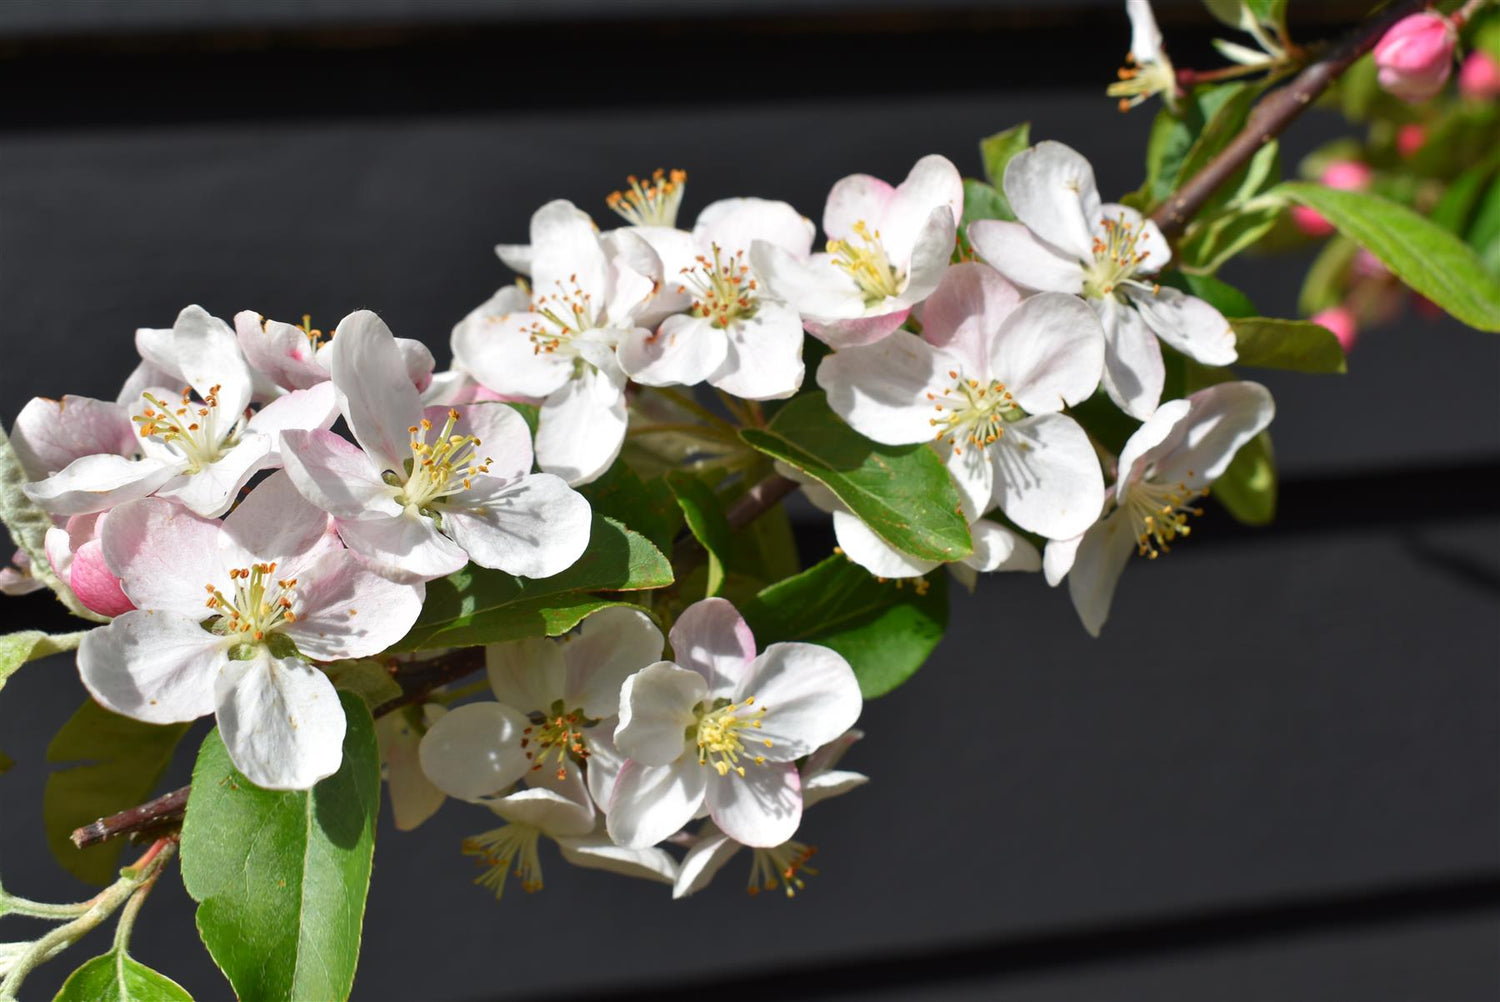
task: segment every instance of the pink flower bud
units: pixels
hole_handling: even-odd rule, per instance
[[[1455,47],[1458,37],[1456,28],[1449,19],[1433,11],[1424,11],[1404,18],[1391,27],[1374,49],[1379,84],[1390,94],[1410,103],[1420,103],[1437,95],[1446,83],[1451,72]]]
[[[1335,228],[1322,214],[1308,206],[1297,205],[1291,208],[1290,214],[1293,222],[1299,231],[1310,237],[1319,238],[1329,236],[1334,232]]]
[[[1500,62],[1486,52],[1475,50],[1465,59],[1460,68],[1459,75],[1459,89],[1461,94],[1468,98],[1489,101],[1500,97]]]
[[[1358,161],[1338,161],[1330,164],[1323,172],[1319,182],[1328,187],[1341,190],[1363,190],[1369,186],[1373,178],[1373,173],[1370,167]]]
[[[1417,123],[1405,123],[1398,130],[1396,140],[1396,148],[1399,156],[1406,160],[1417,154],[1426,143],[1427,131],[1424,125]]]
[[[115,577],[106,564],[102,550],[102,545],[98,539],[92,539],[85,543],[74,553],[69,572],[69,584],[82,604],[101,615],[116,616],[136,608],[123,592],[119,579]]]
[[[1347,355],[1352,349],[1357,339],[1358,331],[1356,319],[1352,311],[1343,305],[1319,312],[1311,318],[1312,322],[1320,325],[1332,331]]]

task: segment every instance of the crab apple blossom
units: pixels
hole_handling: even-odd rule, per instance
[[[653,333],[639,328],[622,337],[618,352],[621,366],[632,379],[646,385],[693,385],[704,382],[745,399],[777,399],[792,395],[801,385],[804,369],[802,361],[803,325],[797,311],[769,295],[750,264],[749,251],[756,242],[775,247],[798,259],[808,258],[815,233],[813,224],[785,202],[752,198],[735,198],[712,203],[701,212],[690,234],[653,227],[640,228],[640,235],[657,250],[664,264],[667,286],[683,297],[682,312],[667,317]]]
[[[329,529],[329,519],[300,496],[285,473],[277,473],[255,488],[222,523],[197,516],[185,508],[156,497],[129,502],[109,512],[102,540],[104,558],[137,609],[86,635],[78,654],[80,673],[91,695],[109,710],[150,723],[189,721],[213,712],[232,761],[253,783],[272,789],[306,788],[339,768],[345,721],[331,681],[304,659],[325,661],[378,654],[405,634],[421,610],[423,587],[395,583],[366,569]]]
[[[899,328],[915,306],[923,301],[937,286],[947,268],[964,205],[962,179],[951,161],[937,154],[920,158],[900,186],[861,173],[845,177],[832,187],[825,208],[822,225],[828,238],[825,252],[801,258],[786,249],[763,240],[752,245],[749,263],[769,293],[799,311],[807,331],[834,348],[873,343]]]
[[[1170,550],[1172,542],[1191,533],[1190,516],[1202,513],[1196,505],[1227,467],[1241,447],[1269,425],[1275,413],[1270,392],[1254,382],[1220,383],[1164,405],[1129,438],[1119,457],[1119,476],[1109,498],[1111,511],[1079,538],[1049,544],[1044,559],[1048,581],[1055,585],[1066,574],[1073,603],[1087,631],[1096,637],[1107,619],[1117,581],[1132,553],[1154,559]]]
[[[46,555],[55,575],[67,583],[84,607],[100,614],[113,617],[135,608],[121,589],[120,581],[108,567],[100,538],[103,522],[109,515],[105,512],[70,517],[62,527],[53,526],[47,530],[44,542]]]
[[[620,340],[644,325],[663,285],[661,260],[648,243],[627,228],[600,235],[589,215],[561,199],[544,205],[531,217],[531,242],[519,264],[528,265],[533,284],[529,295],[515,286],[504,290],[454,328],[452,339],[455,364],[492,391],[542,399],[535,447],[539,467],[576,485],[594,480],[610,466],[622,446],[627,423],[624,390],[627,379],[615,354]]]
[[[1453,20],[1435,11],[1422,11],[1403,18],[1387,30],[1373,50],[1373,59],[1378,70],[1377,79],[1383,90],[1408,103],[1424,103],[1440,93],[1451,74],[1459,32]]]
[[[238,344],[254,373],[272,385],[271,397],[284,392],[309,388],[329,380],[328,355],[332,336],[312,327],[310,318],[305,317],[301,326],[268,319],[253,311],[246,310],[234,315],[234,325]],[[412,382],[419,392],[425,392],[434,379],[435,361],[429,349],[419,341],[405,338],[395,338]]]
[[[466,703],[432,723],[422,741],[421,755],[424,768],[437,787],[460,799],[477,800],[493,796],[523,776],[530,784],[551,787],[569,796],[587,798],[583,768],[589,764],[588,787],[595,788],[592,753],[601,742],[609,746],[624,679],[661,658],[663,636],[648,616],[636,609],[612,606],[587,617],[575,631],[558,639],[534,638],[489,646],[486,651],[488,677],[496,702]]]
[[[222,516],[255,473],[279,465],[278,436],[282,430],[327,428],[337,415],[333,387],[324,385],[289,393],[251,415],[247,411],[253,392],[251,373],[228,326],[199,307],[185,307],[172,329],[137,331],[137,342],[148,357],[147,372],[169,378],[179,374],[188,387],[175,391],[154,387],[141,390],[128,418],[135,424],[136,449],[122,453],[117,436],[117,412],[101,404],[88,410],[101,426],[95,436],[112,447],[74,460],[64,468],[26,487],[27,496],[50,514],[65,516],[100,512],[116,504],[153,494],[173,500],[206,517]]]
[[[711,597],[687,608],[669,633],[675,662],[660,661],[631,675],[622,687],[615,745],[625,758],[609,799],[607,830],[613,841],[628,848],[644,848],[668,838],[705,810],[721,830],[745,845],[768,847],[781,845],[795,833],[802,813],[802,792],[795,760],[844,733],[858,717],[863,702],[850,664],[832,650],[807,643],[775,643],[758,655],[750,629],[730,602]]]
[[[752,847],[752,866],[746,890],[751,896],[781,887],[789,899],[805,887],[804,875],[816,875],[817,871],[807,864],[816,853],[816,847],[791,839],[777,846],[768,848]],[[852,729],[808,755],[800,769],[804,809],[830,798],[850,791],[868,782],[866,775],[836,768],[839,762],[851,746],[863,737],[863,732]],[[680,866],[673,892],[674,899],[685,897],[702,890],[733,856],[745,847],[721,831],[713,821],[706,821],[694,838]]]
[[[818,509],[831,515],[836,541],[845,556],[877,577],[899,579],[923,576],[938,566],[938,562],[914,557],[896,549],[875,533],[847,508],[831,490],[786,464],[777,463],[777,472],[800,483],[805,496]],[[1031,543],[1019,534],[993,520],[981,517],[967,494],[960,493],[963,514],[968,519],[974,550],[969,556],[949,565],[950,572],[971,590],[976,586],[976,574],[1005,571],[1035,571],[1041,569],[1041,555]]]
[[[1119,99],[1119,110],[1126,111],[1159,93],[1174,110],[1177,102],[1177,84],[1175,70],[1163,46],[1162,36],[1149,0],[1126,0],[1126,9],[1132,28],[1131,44],[1125,67],[1119,70],[1119,80],[1107,88],[1108,95]]]
[[[524,419],[510,407],[495,403],[424,411],[389,328],[375,314],[361,310],[342,320],[329,352],[330,369],[345,419],[359,446],[327,431],[283,434],[284,461],[294,483],[311,502],[331,515],[343,542],[379,571],[396,579],[431,579],[453,573],[469,562],[526,577],[546,577],[566,569],[585,551],[592,519],[588,503],[557,476],[533,473],[530,437]]]
[[[968,263],[954,266],[925,305],[923,337],[899,331],[877,344],[839,351],[822,362],[817,377],[833,410],[856,430],[878,442],[901,445],[935,439],[967,507],[977,515],[996,505],[1018,527],[1051,538],[1067,538],[1082,532],[1097,516],[1105,488],[1094,447],[1081,427],[1061,410],[1092,395],[1099,382],[1105,348],[1098,318],[1080,299],[1058,293],[1041,293],[1023,300],[1020,292],[986,264]]]
[[[1130,416],[1145,420],[1158,404],[1166,376],[1158,339],[1205,366],[1224,366],[1237,360],[1233,330],[1220,312],[1203,300],[1155,283],[1153,276],[1170,261],[1170,250],[1157,225],[1127,206],[1101,203],[1091,164],[1074,150],[1058,142],[1045,141],[1011,158],[1002,185],[1018,221],[979,220],[968,229],[976,253],[1012,282],[1027,290],[1061,292],[1082,296],[1098,314],[1104,327],[1106,348],[1103,385],[1112,400]]]

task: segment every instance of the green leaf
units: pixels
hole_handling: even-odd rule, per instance
[[[193,1002],[190,994],[173,980],[138,962],[118,946],[107,953],[90,959],[74,971],[64,983],[52,1002]]]
[[[1226,90],[1216,108],[1203,107],[1204,125],[1186,154],[1172,186],[1179,187],[1202,171],[1243,129],[1252,108],[1264,91],[1261,85],[1234,83],[1222,85]],[[1277,155],[1276,150],[1266,155],[1264,147],[1218,188],[1199,212],[1212,213],[1236,200],[1246,198],[1245,191],[1262,184],[1274,169]]]
[[[1493,276],[1500,272],[1500,178],[1496,178],[1485,194],[1476,211],[1467,235],[1468,242],[1480,257],[1481,263]]]
[[[929,578],[881,581],[840,555],[835,555],[791,578],[767,587],[741,609],[762,650],[771,643],[794,641],[817,643],[837,651],[851,663],[865,698],[877,697],[901,685],[920,667],[941,640],[948,621],[947,573],[940,569]]]
[[[961,225],[966,229],[973,221],[995,219],[1012,221],[1016,218],[1003,192],[991,185],[981,181],[965,178],[963,182],[964,190],[964,210]]]
[[[1345,354],[1335,335],[1323,326],[1305,321],[1248,317],[1229,321],[1235,332],[1238,362],[1245,365],[1322,374],[1344,373],[1347,367]]]
[[[1210,123],[1216,122],[1227,106],[1246,92],[1246,84],[1237,82],[1194,88],[1178,114],[1164,107],[1154,120],[1148,141],[1147,158],[1148,175],[1145,187],[1153,206],[1165,200],[1178,185],[1178,179],[1192,176],[1186,169],[1190,157],[1195,157],[1200,164],[1208,159],[1210,147],[1215,151],[1234,134],[1225,131],[1239,112],[1235,107],[1215,131],[1213,141],[1200,147],[1201,138]]]
[[[55,735],[47,748],[46,760],[64,765],[48,775],[43,796],[43,822],[50,851],[64,869],[85,882],[103,886],[116,879],[123,840],[115,840],[81,850],[68,838],[74,829],[147,800],[156,788],[189,724],[153,725],[112,713],[91,700],[84,702]]]
[[[695,539],[704,547],[708,555],[706,597],[721,595],[725,579],[727,559],[732,550],[733,536],[722,503],[711,487],[698,477],[682,470],[667,474],[666,481],[683,513],[686,523]]]
[[[1336,235],[1328,241],[1309,267],[1299,293],[1298,308],[1303,314],[1312,315],[1341,304],[1346,290],[1346,275],[1360,247],[1354,242],[1341,236]]]
[[[742,429],[741,437],[760,452],[783,461],[825,485],[874,532],[897,549],[920,558],[945,562],[960,559],[972,553],[972,540],[953,483],[937,454],[924,444],[889,446],[875,443],[858,434],[830,410],[822,391],[798,396],[781,409],[765,429]]]
[[[88,630],[66,634],[50,635],[41,631],[29,630],[0,636],[0,690],[4,687],[7,680],[22,664],[58,653],[75,650]]]
[[[572,628],[587,615],[609,606],[627,604],[616,598],[596,596],[597,592],[633,591],[665,587],[673,582],[672,568],[661,552],[640,534],[624,528],[616,521],[595,515],[589,545],[583,556],[569,569],[546,579],[525,579],[472,565],[449,577],[429,583],[423,609],[409,634],[390,649],[397,652],[424,648],[477,645],[534,636],[557,636]]]
[[[1271,440],[1269,432],[1263,432],[1243,446],[1218,480],[1213,483],[1211,493],[1237,521],[1250,526],[1261,526],[1270,523],[1274,518],[1277,496],[1277,477]]]
[[[269,791],[254,786],[234,769],[216,729],[206,738],[198,756],[182,831],[182,874],[187,891],[199,904],[196,923],[203,941],[242,1002],[345,1000],[352,990],[371,869],[380,791],[379,755],[372,717],[360,698],[346,692],[340,696],[348,722],[340,771],[306,791]]]
[[[1161,277],[1162,284],[1172,286],[1204,300],[1227,317],[1255,316],[1257,311],[1253,303],[1242,291],[1214,276],[1168,272]]]
[[[335,661],[322,668],[338,690],[352,693],[361,697],[372,711],[381,705],[402,695],[403,691],[383,662],[372,659]]]
[[[1179,245],[1179,266],[1193,273],[1212,274],[1240,252],[1253,245],[1275,226],[1281,212],[1277,207],[1265,206],[1246,209],[1236,209],[1196,222]]]
[[[1140,427],[1141,422],[1125,414],[1111,401],[1106,392],[1101,388],[1090,397],[1069,409],[1070,414],[1096,441],[1118,456],[1128,438]]]
[[[1278,186],[1274,191],[1317,210],[1345,235],[1379,258],[1403,282],[1464,323],[1483,331],[1500,331],[1500,284],[1488,273],[1474,251],[1453,234],[1407,208],[1366,192],[1333,189],[1305,182],[1291,182]]]
[[[985,173],[989,183],[1003,194],[1003,184],[1005,169],[1012,158],[1030,146],[1030,122],[1024,122],[983,139],[979,145]],[[1014,219],[1012,215],[1000,218]]]
[[[1500,164],[1500,154],[1463,172],[1450,183],[1428,217],[1433,223],[1462,236],[1466,231],[1472,214],[1485,190],[1485,186]]]
[[[0,426],[0,521],[9,531],[16,545],[31,558],[31,575],[46,585],[75,616],[96,622],[106,622],[107,618],[83,606],[71,589],[54,574],[45,553],[44,541],[46,532],[53,524],[50,516],[35,505],[24,493],[21,486],[29,480],[4,431]]]
[[[673,501],[673,494],[660,476],[644,480],[622,460],[618,460],[600,478],[578,489],[589,502],[594,514],[608,517],[643,535],[660,550],[667,553],[684,522]]]

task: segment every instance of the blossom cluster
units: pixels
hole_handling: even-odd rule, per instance
[[[588,551],[595,516],[581,489],[619,462],[629,429],[662,398],[701,411],[691,391],[707,383],[734,409],[821,390],[837,418],[874,443],[931,449],[948,473],[974,547],[950,568],[970,588],[981,571],[1043,572],[1053,586],[1064,580],[1086,629],[1098,634],[1129,555],[1156,556],[1185,534],[1209,485],[1273,416],[1270,394],[1253,382],[1221,382],[1164,402],[1168,352],[1214,368],[1236,361],[1232,326],[1211,304],[1156,280],[1172,253],[1158,228],[1134,209],[1101,200],[1089,162],[1062,143],[1043,142],[1012,158],[1002,188],[1014,216],[964,226],[964,182],[947,158],[923,156],[899,184],[853,174],[830,190],[821,229],[785,202],[739,197],[710,203],[688,230],[676,224],[687,177],[661,171],[609,199],[626,224],[606,230],[569,201],[551,201],[533,214],[528,243],[496,248],[518,277],[453,327],[453,368],[437,373],[431,353],[361,309],[325,333],[243,311],[229,324],[191,305],[170,329],[137,331],[140,362],[115,399],[32,400],[12,433],[30,499],[54,519],[45,550],[53,573],[109,624],[83,638],[78,666],[92,696],[112,711],[157,724],[215,715],[231,760],[256,785],[303,789],[338,770],[346,721],[327,669],[336,662],[383,657],[419,620],[428,584],[472,565],[529,580],[562,574]],[[679,896],[697,890],[742,845],[754,849],[753,886],[797,887],[811,850],[795,839],[805,806],[864,781],[836,767],[862,707],[859,683],[848,661],[824,645],[777,642],[758,652],[749,627],[730,602],[713,596],[683,608],[603,607],[566,634],[488,646],[490,702],[442,691],[379,722],[398,823],[410,828],[451,797],[487,806],[506,823],[468,843],[498,893],[512,868],[527,888],[541,885],[537,843],[547,835],[571,862],[669,881]],[[778,464],[832,520],[841,553],[880,579],[922,578],[940,564],[902,551],[809,473]],[[1093,397],[1140,425],[1115,457],[1071,413]],[[803,358],[809,336],[821,347],[813,381]],[[10,591],[32,583],[19,561],[5,580]],[[673,457],[692,466],[695,446]]]

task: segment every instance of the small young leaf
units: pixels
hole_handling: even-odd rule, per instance
[[[1320,325],[1305,321],[1248,317],[1229,321],[1235,332],[1238,362],[1245,365],[1321,374],[1344,373],[1347,367],[1345,354],[1333,332]]]
[[[726,571],[726,565],[733,546],[733,535],[725,515],[723,504],[710,486],[692,474],[682,470],[667,474],[666,481],[683,513],[686,523],[695,538],[708,553],[706,596],[711,597],[722,594]]]
[[[1275,226],[1280,215],[1279,209],[1268,206],[1248,209],[1233,209],[1212,217],[1200,220],[1192,226],[1178,248],[1179,266],[1192,273],[1212,274],[1240,252],[1253,245]]]
[[[554,636],[567,631],[594,610],[623,603],[617,599],[599,597],[592,593],[642,590],[663,587],[673,582],[672,568],[661,552],[640,534],[626,529],[616,521],[595,515],[588,549],[572,567],[547,579],[525,579],[471,565],[454,575],[429,583],[423,609],[410,633],[390,649],[397,651],[498,642],[532,636]]]
[[[1164,107],[1153,122],[1148,141],[1146,190],[1153,206],[1165,200],[1179,183],[1192,175],[1186,170],[1188,158],[1196,151],[1200,166],[1234,134],[1227,129],[1239,115],[1239,109],[1232,109],[1215,131],[1215,140],[1199,149],[1198,143],[1210,123],[1216,122],[1226,106],[1245,92],[1247,86],[1237,81],[1194,89],[1178,114]]]
[[[796,576],[767,587],[741,609],[761,649],[775,642],[802,641],[824,645],[843,655],[853,668],[865,698],[874,698],[900,686],[921,666],[942,638],[948,618],[947,592],[948,574],[941,569],[926,579],[881,581],[840,555],[834,555]]]
[[[1024,122],[986,138],[980,142],[980,150],[986,176],[991,185],[1002,192],[1005,169],[1012,158],[1030,146],[1030,122]],[[1015,218],[1009,215],[1001,218]]]
[[[347,999],[352,988],[371,869],[380,791],[379,755],[372,717],[360,697],[345,692],[339,696],[348,720],[341,770],[306,791],[269,791],[254,786],[234,769],[216,729],[209,734],[200,750],[182,831],[182,876],[188,892],[198,902],[197,925],[203,941],[242,1002],[291,1002]]]
[[[64,765],[47,777],[43,799],[43,821],[49,848],[60,865],[82,881],[103,886],[116,879],[123,841],[115,840],[80,850],[68,837],[76,828],[144,801],[153,793],[189,723],[154,725],[117,715],[88,700],[79,707],[53,738],[46,752],[47,761]]]
[[[171,979],[137,961],[117,946],[107,953],[88,960],[70,975],[52,1002],[194,1002],[188,992]]]
[[[1379,258],[1402,281],[1462,322],[1480,330],[1500,332],[1500,285],[1486,270],[1474,251],[1451,233],[1408,208],[1366,192],[1334,189],[1304,182],[1287,182],[1273,190],[1318,211],[1345,235]]]
[[[1242,291],[1214,276],[1165,272],[1161,277],[1161,283],[1180,289],[1207,302],[1226,317],[1256,316],[1257,311],[1252,301]]]
[[[964,190],[964,210],[961,225],[966,229],[973,221],[996,219],[1014,222],[1015,216],[1004,194],[992,185],[966,177],[963,182]]]
[[[86,631],[64,634],[50,635],[42,631],[29,630],[0,636],[0,690],[4,687],[6,681],[22,664],[58,653],[76,650]]]
[[[741,438],[759,451],[787,463],[825,485],[874,532],[896,548],[919,558],[947,562],[969,555],[973,547],[967,522],[961,514],[957,491],[937,454],[924,444],[889,446],[874,443],[854,431],[830,410],[822,391],[799,395],[781,409],[765,429],[742,429]]]

